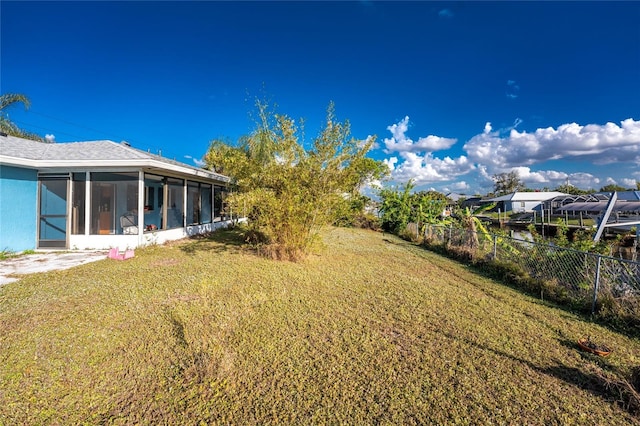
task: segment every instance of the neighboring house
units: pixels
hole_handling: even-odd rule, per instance
[[[473,197],[467,198],[460,203],[460,207],[463,208],[469,208],[469,210],[473,211],[480,207],[483,203],[483,199],[484,198],[475,196]]]
[[[455,203],[459,201],[461,199],[466,199],[467,197],[463,194],[454,193],[450,192],[445,195],[447,198]]]
[[[516,192],[487,200],[488,201],[497,203],[497,207],[503,212],[522,213],[527,213],[535,211],[540,211],[543,207],[545,202],[556,197],[567,195],[565,193],[554,191],[548,192]]]
[[[100,141],[64,143],[43,143],[0,134],[0,251],[22,251],[30,249],[107,249],[113,247],[130,248],[177,239],[196,234],[208,232],[226,224],[222,219],[222,200],[230,181],[228,177],[133,148],[124,142]]]

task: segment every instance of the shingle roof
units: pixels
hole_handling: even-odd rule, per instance
[[[127,160],[135,162],[136,160],[143,161],[147,160],[188,169],[199,172],[204,172],[219,180],[229,182],[228,177],[160,156],[136,149],[127,145],[107,140],[84,142],[56,143],[45,143],[9,136],[0,136],[0,157],[31,160],[44,163],[51,162],[67,162],[71,163],[81,161],[105,162]]]
[[[12,136],[0,136],[0,155],[4,156],[36,160],[42,158],[47,148],[50,144],[19,138]]]

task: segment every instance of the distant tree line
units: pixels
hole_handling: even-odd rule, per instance
[[[535,191],[532,189],[528,189],[520,177],[517,171],[510,171],[512,172],[499,173],[492,176],[494,183],[494,192],[490,195],[499,196],[504,195],[518,191]],[[629,191],[630,190],[640,190],[640,181],[636,181],[636,188],[628,188],[615,184],[611,184],[601,187],[599,191],[592,189],[583,190],[567,182],[567,183],[558,186],[552,190],[574,195],[582,195],[600,192]],[[543,187],[541,191],[550,191],[549,187]]]

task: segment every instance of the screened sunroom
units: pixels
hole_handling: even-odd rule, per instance
[[[229,177],[132,148],[128,145],[107,141],[48,144],[8,136],[0,136],[0,191],[2,210],[0,225],[4,247],[15,251],[30,249],[105,249],[113,247],[130,248],[177,239],[214,230],[229,223],[222,206],[229,186]]]

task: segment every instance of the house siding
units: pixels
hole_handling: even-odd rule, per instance
[[[510,211],[513,213],[530,213],[535,210],[539,210],[543,202],[539,201],[510,201],[505,203],[505,211]]]
[[[29,169],[0,165],[0,203],[0,251],[18,252],[35,248],[36,243],[37,215],[37,171]]]

